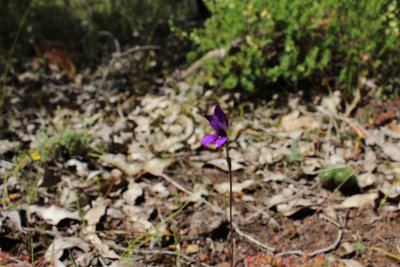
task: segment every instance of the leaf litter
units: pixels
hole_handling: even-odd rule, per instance
[[[0,140],[0,160],[2,207],[2,240],[15,240],[14,246],[1,243],[2,250],[15,256],[6,263],[13,263],[22,253],[29,254],[32,245],[36,257],[56,266],[67,266],[73,264],[88,266],[126,264],[168,266],[175,265],[178,258],[186,266],[212,266],[226,263],[228,259],[228,246],[225,241],[229,233],[227,215],[227,164],[218,154],[201,147],[201,139],[208,131],[201,115],[209,113],[214,103],[214,93],[200,86],[192,86],[183,82],[161,85],[157,93],[137,96],[115,87],[111,80],[102,81],[112,90],[101,91],[101,74],[87,72],[58,86],[45,84],[39,100],[50,107],[46,112],[25,105],[28,94],[23,90],[13,96],[14,112],[7,122],[11,127],[12,137]],[[231,110],[229,119],[232,129],[228,134],[231,139],[234,187],[235,245],[237,266],[244,266],[247,256],[256,256],[266,250],[283,255],[314,255],[327,253],[337,260],[344,255],[351,258],[341,260],[345,266],[397,266],[397,262],[376,250],[367,250],[375,246],[391,254],[399,254],[397,241],[399,237],[398,209],[400,164],[398,118],[376,125],[364,124],[355,117],[343,115],[341,95],[335,91],[332,96],[316,99],[313,107],[295,95],[288,95],[287,105],[280,105],[283,96],[253,103],[242,103],[240,96],[224,95],[218,98],[224,110]],[[329,179],[339,182],[332,188],[323,187],[319,176],[333,165],[340,166]],[[45,78],[57,80],[59,76],[43,77],[47,74],[18,73],[22,84]],[[362,244],[364,248],[344,254],[342,247]],[[38,153],[39,157],[23,157],[21,152]],[[352,170],[348,177],[339,177],[345,168]],[[347,188],[350,177],[354,177],[356,182]]]

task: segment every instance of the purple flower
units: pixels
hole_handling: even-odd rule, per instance
[[[209,122],[209,123],[216,133],[214,134],[210,134],[203,137],[202,141],[202,145],[207,147],[211,143],[215,143],[216,147],[216,148],[220,148],[222,145],[228,141],[227,132],[228,125],[228,121],[227,117],[221,108],[219,104],[217,104],[214,110],[214,114],[212,115],[205,115],[205,117]]]

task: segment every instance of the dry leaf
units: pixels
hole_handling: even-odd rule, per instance
[[[97,202],[94,207],[89,210],[85,215],[84,217],[86,221],[88,226],[92,226],[97,224],[102,216],[104,215],[107,207],[107,203],[103,198],[99,198]]]
[[[68,187],[63,187],[63,188],[60,194],[60,201],[59,201],[62,206],[70,208],[76,207],[76,202],[78,201],[78,197],[75,191],[75,190],[72,189]]]
[[[209,161],[207,161],[207,165],[208,164],[212,165],[224,171],[228,172],[229,170],[228,165],[226,159],[216,158],[218,159],[213,159]],[[232,171],[236,171],[244,168],[244,166],[234,161],[232,161]]]
[[[322,168],[324,165],[324,160],[323,160],[319,158],[306,158],[301,166],[301,168],[304,174],[310,175],[315,174],[315,171]]]
[[[68,250],[74,248],[78,248],[82,250],[83,252],[88,253],[89,251],[89,247],[87,243],[81,239],[77,237],[56,237],[46,251],[46,252],[44,256],[45,260],[49,263],[52,262],[54,267],[61,267],[65,266],[60,260],[61,256],[64,254],[64,250]],[[77,261],[78,265],[80,264]]]
[[[198,252],[199,250],[199,245],[197,244],[191,244],[187,246],[186,251],[185,249],[186,254],[193,254]]]
[[[151,187],[151,190],[159,196],[159,197],[164,198],[168,197],[170,193],[167,188],[166,188],[162,182],[158,183],[157,183]]]
[[[84,217],[87,222],[87,224],[84,230],[85,235],[85,239],[95,247],[98,252],[102,257],[114,259],[119,258],[119,257],[114,251],[110,249],[108,245],[99,238],[96,233],[96,226],[102,216],[104,216],[106,209],[109,203],[102,198],[99,198],[97,202],[94,207],[87,212]]]
[[[308,115],[299,117],[300,114],[299,111],[295,111],[281,118],[281,130],[288,132],[294,131],[302,129],[309,129],[320,128],[321,126],[319,122],[313,117]]]
[[[357,194],[350,197],[349,197],[343,201],[340,205],[336,206],[338,208],[359,208],[367,205],[370,206],[374,206],[375,204],[375,200],[377,199],[378,195],[377,193],[370,193],[368,194]]]
[[[114,154],[105,154],[100,157],[100,160],[117,168],[127,175],[130,176],[134,176],[138,174],[142,171],[142,164],[137,162],[133,163],[129,163],[126,161],[126,157],[121,154],[116,155]]]
[[[291,216],[304,208],[315,209],[317,209],[319,205],[323,202],[323,198],[319,198],[313,201],[313,200],[301,198],[290,201],[287,203],[277,205],[277,211],[281,213],[285,216],[287,217]]]
[[[399,139],[400,137],[400,124],[396,123],[397,124],[393,123],[392,123],[388,125],[389,130],[389,134],[391,138],[394,138]]]
[[[143,190],[140,184],[136,183],[131,183],[129,186],[128,190],[123,193],[123,198],[125,202],[126,203],[130,205],[134,205],[137,198],[143,195]]]
[[[356,177],[357,179],[357,183],[360,188],[364,188],[372,185],[377,181],[377,177],[375,174],[368,172],[366,173],[361,174]]]
[[[196,183],[194,186],[192,194],[187,196],[186,199],[189,201],[193,202],[197,202],[202,199],[202,196],[208,196],[208,192],[205,185],[204,184],[200,184]]]
[[[69,167],[73,166],[76,167],[76,171],[79,176],[84,177],[88,175],[89,171],[88,172],[88,167],[87,163],[84,163],[78,160],[74,159],[71,159],[65,164]]]
[[[293,196],[294,192],[294,191],[288,188],[284,188],[280,194],[276,194],[271,197],[263,199],[263,203],[268,207],[272,207],[278,204],[282,203],[286,200]]]
[[[163,174],[164,168],[165,168],[173,162],[170,160],[165,160],[158,158],[154,158],[149,161],[146,162],[143,167],[143,171],[147,172],[155,176],[160,176]]]
[[[238,193],[249,187],[254,184],[254,181],[252,180],[247,180],[240,183],[233,183],[232,188],[232,192]],[[225,183],[216,184],[215,183],[214,188],[218,193],[223,194],[224,194],[230,191],[230,183],[228,182],[223,182]]]
[[[374,151],[370,149],[368,149],[365,153],[364,160],[362,163],[363,171],[368,172],[372,172],[377,166],[377,160],[376,155]]]
[[[383,151],[391,160],[395,161],[400,162],[400,148],[395,144],[386,142],[381,146]]]
[[[11,142],[7,140],[0,140],[0,155],[4,154],[10,151],[15,150],[19,147],[19,143],[17,142]]]
[[[63,208],[52,205],[49,207],[40,207],[36,205],[30,205],[29,208],[28,214],[30,214],[34,213],[38,216],[43,219],[49,224],[53,225],[57,225],[61,220],[67,219],[71,219],[80,221],[81,219],[78,212],[77,211],[73,212],[67,210]]]
[[[125,213],[125,217],[129,222],[133,222],[134,223],[132,227],[138,232],[144,232],[150,230],[148,229],[153,229],[153,225],[148,219],[150,214],[153,212],[154,208],[142,209],[144,208],[136,206],[128,205],[124,205],[123,208],[123,212]]]
[[[16,229],[21,232],[24,233],[26,232],[22,229],[21,220],[21,218],[19,212],[16,210],[12,210],[10,211],[0,211],[1,217],[3,218],[0,218],[0,225],[4,225],[3,224],[2,220],[5,218],[8,218]]]
[[[396,198],[400,196],[400,183],[398,182],[397,182],[393,184],[386,182],[385,181],[381,187],[380,191],[386,196],[384,197],[392,198],[392,199]]]

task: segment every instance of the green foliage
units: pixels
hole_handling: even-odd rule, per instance
[[[301,154],[299,150],[298,143],[293,143],[291,146],[290,151],[286,156],[285,154],[284,161],[289,164],[293,164],[297,162],[301,162],[303,160]]]
[[[327,167],[319,172],[318,176],[321,183],[324,187],[328,189],[333,190],[350,191],[357,187],[357,181],[354,170],[351,166],[342,166],[332,165]]]
[[[68,157],[79,156],[86,157],[90,155],[90,153],[101,151],[102,149],[100,144],[93,145],[94,141],[94,137],[93,137],[87,133],[89,132],[73,130],[69,125],[58,131],[50,133],[46,133],[42,132],[38,134],[38,139],[40,147],[40,155],[43,161],[49,158],[52,158],[58,155],[64,155]]]
[[[206,21],[204,29],[197,29],[191,32],[190,37],[198,46],[198,58],[211,50],[223,47],[228,49],[229,53],[223,60],[210,59],[204,64],[202,73],[195,79],[213,86],[220,86],[226,89],[243,88],[248,91],[261,90],[262,86],[280,81],[294,85],[304,81],[322,83],[334,80],[347,94],[358,85],[359,77],[395,77],[396,71],[391,67],[400,65],[400,59],[398,55],[400,44],[399,36],[400,8],[395,0],[362,0],[358,1],[346,0],[288,0],[276,1],[254,0],[234,0],[230,1],[215,1],[215,5],[210,5],[210,9],[214,11],[213,17]]]

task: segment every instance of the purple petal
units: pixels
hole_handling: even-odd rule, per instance
[[[228,127],[228,122],[227,118],[225,114],[222,110],[219,104],[217,104],[214,110],[214,114],[212,115],[205,115],[205,117],[209,122],[211,126],[217,133],[222,132],[226,132]]]
[[[228,141],[228,137],[226,136],[220,136],[215,142],[217,148],[221,147],[224,143]]]
[[[202,141],[202,145],[208,147],[209,144],[216,141],[218,139],[218,135],[216,134],[209,134],[211,135],[207,135],[203,137]]]
[[[224,130],[226,133],[228,126],[228,121],[227,117],[223,111],[219,104],[217,104],[214,110],[214,117],[215,115],[217,119],[221,128],[217,129],[220,130]]]
[[[209,123],[213,129],[217,132],[218,132],[219,127],[219,123],[216,117],[217,116],[211,115],[205,115],[205,117],[209,122]]]

